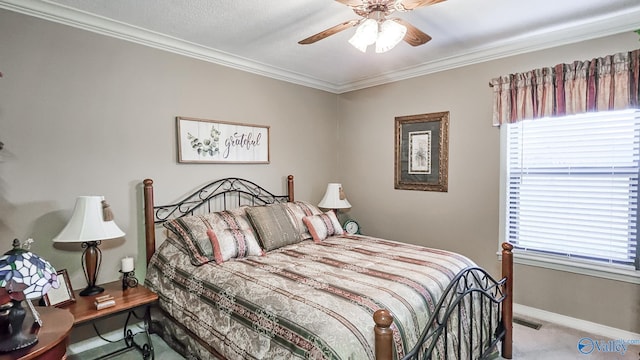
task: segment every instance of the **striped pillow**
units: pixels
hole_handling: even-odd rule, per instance
[[[302,219],[307,216],[322,214],[322,211],[316,207],[316,206],[304,201],[297,201],[293,202],[288,202],[283,204],[289,211],[289,215],[291,216],[291,220],[299,231],[301,240],[311,239],[312,237],[307,227],[304,223]]]
[[[252,226],[242,211],[221,211],[213,213],[183,217],[166,222],[164,226],[175,234],[184,244],[188,250],[191,262],[195,267],[213,261],[220,264],[233,258],[241,258],[249,256],[259,256],[263,254]]]
[[[334,212],[331,210],[319,215],[306,216],[302,220],[307,227],[313,238],[314,242],[319,242],[331,236],[343,234],[343,230]]]
[[[247,208],[246,212],[258,235],[261,243],[266,252],[272,250],[302,241],[299,230],[294,223],[288,207],[284,204],[275,204],[265,206],[251,207]]]

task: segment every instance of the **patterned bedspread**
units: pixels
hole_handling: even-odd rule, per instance
[[[319,243],[308,240],[271,251],[266,255],[228,261],[219,265],[214,262],[199,266],[192,265],[179,242],[170,236],[155,253],[147,272],[146,285],[159,294],[161,308],[197,336],[201,344],[207,344],[228,359],[374,359],[373,313],[381,307],[390,310],[394,316],[395,344],[399,357],[403,356],[416,342],[443,290],[459,271],[476,264],[459,254],[364,236],[348,236],[332,237]],[[206,359],[202,354],[191,354]]]

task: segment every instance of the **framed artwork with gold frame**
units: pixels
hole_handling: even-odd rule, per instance
[[[395,117],[395,189],[414,190],[448,192],[448,152],[449,112],[442,112]]]

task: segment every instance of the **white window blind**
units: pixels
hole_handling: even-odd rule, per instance
[[[516,248],[529,253],[541,253],[611,264],[638,265],[636,259],[637,249],[638,192],[640,153],[640,112],[633,110],[592,113],[560,118],[531,120],[507,125],[507,174],[506,237]]]

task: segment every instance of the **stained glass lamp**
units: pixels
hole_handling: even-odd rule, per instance
[[[20,241],[16,238],[13,242],[13,249],[4,254],[0,259],[0,352],[7,352],[30,346],[37,342],[37,336],[33,334],[23,334],[22,326],[27,313],[21,304],[24,299],[34,315],[34,325],[41,326],[41,320],[30,299],[35,299],[44,296],[50,289],[59,287],[56,271],[47,261],[32,253],[20,247]]]

